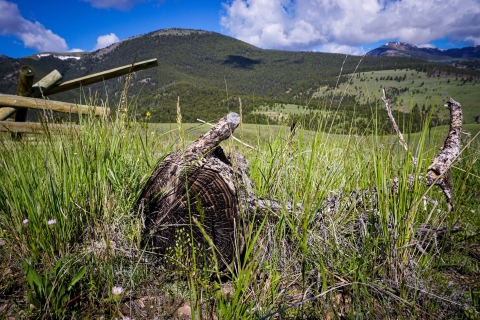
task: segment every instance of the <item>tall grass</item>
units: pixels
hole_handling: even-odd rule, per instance
[[[3,272],[0,282],[0,295],[13,301],[3,313],[42,317],[115,318],[126,316],[138,318],[170,317],[183,300],[189,300],[194,318],[245,319],[267,318],[279,315],[283,318],[383,318],[476,317],[479,298],[476,280],[466,289],[452,279],[456,269],[473,276],[479,272],[478,263],[469,250],[478,242],[480,171],[478,142],[474,141],[465,148],[452,170],[457,208],[456,213],[447,213],[442,194],[436,188],[426,188],[422,183],[408,184],[408,175],[425,172],[448,131],[423,132],[410,138],[410,155],[399,147],[395,137],[336,135],[299,129],[294,133],[287,130],[269,131],[269,127],[256,127],[258,153],[230,140],[222,145],[227,152],[241,151],[250,162],[250,173],[258,197],[277,200],[281,209],[247,214],[243,209],[242,236],[246,242],[244,252],[238,245],[236,262],[230,266],[230,272],[211,270],[196,270],[195,264],[186,263],[184,250],[175,251],[175,259],[184,262],[183,268],[166,272],[141,245],[142,222],[133,207],[142,186],[157,163],[166,154],[188,143],[182,130],[163,134],[151,130],[147,123],[130,120],[127,113],[109,119],[81,118],[81,128],[68,134],[50,134],[12,142],[6,134],[0,140],[0,259]],[[464,229],[462,233],[443,242],[423,247],[415,237],[416,229],[423,224],[451,227],[456,224]],[[66,303],[54,303],[59,290],[49,289],[46,278],[54,288],[68,288],[74,282]],[[149,311],[132,305],[146,297],[152,302]],[[329,212],[324,201],[338,197],[337,208]],[[41,291],[35,284],[32,268],[47,289]],[[398,193],[392,192],[390,178],[399,177]],[[43,292],[45,296],[41,308],[31,302]],[[425,195],[439,201],[438,205],[422,202]],[[83,267],[87,272],[74,283]]]

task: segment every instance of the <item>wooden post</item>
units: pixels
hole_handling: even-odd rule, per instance
[[[31,93],[31,97],[41,97],[46,90],[54,85],[62,79],[62,75],[56,70],[54,70],[32,86]],[[7,107],[0,108],[0,121],[5,120],[17,111],[18,109]],[[1,104],[0,102],[0,106],[2,106]]]
[[[35,72],[33,68],[28,66],[23,66],[20,71],[17,89],[17,95],[22,96],[30,96],[30,94],[33,82],[33,79]],[[0,111],[0,120],[4,120],[13,114],[17,112],[17,114],[19,115],[15,115],[15,121],[21,121],[21,119],[25,119],[22,122],[26,121],[27,109],[22,110],[18,113],[18,109],[12,108],[2,108]]]
[[[30,97],[33,84],[33,80],[34,78],[35,72],[33,68],[29,66],[22,66],[19,77],[17,89],[17,95],[24,97]],[[15,122],[26,122],[28,110],[28,108],[22,108],[16,110],[15,117]],[[12,133],[12,137],[15,139],[21,139],[22,135],[21,133]]]
[[[31,95],[36,98],[41,97],[43,96],[46,91],[62,79],[62,75],[56,70],[54,70],[48,74],[35,84],[33,85]]]

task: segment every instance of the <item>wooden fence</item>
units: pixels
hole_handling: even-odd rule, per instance
[[[35,73],[33,68],[28,66],[23,66],[20,71],[17,90],[17,95],[0,94],[0,131],[12,132],[15,137],[20,138],[22,133],[42,133],[46,129],[45,124],[26,122],[28,109],[39,109],[67,113],[76,113],[81,114],[92,113],[96,115],[108,115],[110,111],[109,108],[97,107],[43,99],[49,95],[66,91],[96,83],[148,68],[158,66],[157,59],[151,59],[140,62],[131,64],[60,83],[62,76],[56,69],[33,85],[33,80]],[[71,125],[48,124],[48,128],[54,131],[58,131],[71,128]],[[4,121],[12,115],[14,116],[14,121]]]

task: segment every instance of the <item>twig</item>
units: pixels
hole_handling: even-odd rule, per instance
[[[398,135],[400,144],[404,147],[404,148],[408,153],[408,146],[404,139],[402,134],[399,129],[393,116],[392,113],[391,109],[389,105],[389,101],[386,97],[386,93],[384,88],[383,91],[383,95],[382,99],[385,104],[385,105],[387,112],[389,118],[397,135]],[[416,161],[414,157],[412,157],[414,162],[415,164],[416,162]]]

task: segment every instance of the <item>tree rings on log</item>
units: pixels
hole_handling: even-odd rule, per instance
[[[239,201],[235,183],[235,173],[231,162],[218,144],[230,136],[239,123],[238,115],[231,113],[223,118],[207,133],[195,141],[186,149],[168,154],[155,170],[145,186],[137,202],[137,209],[143,218],[144,226],[142,240],[148,251],[158,253],[163,265],[192,265],[223,268],[232,261],[235,250],[235,238],[239,220]]]

